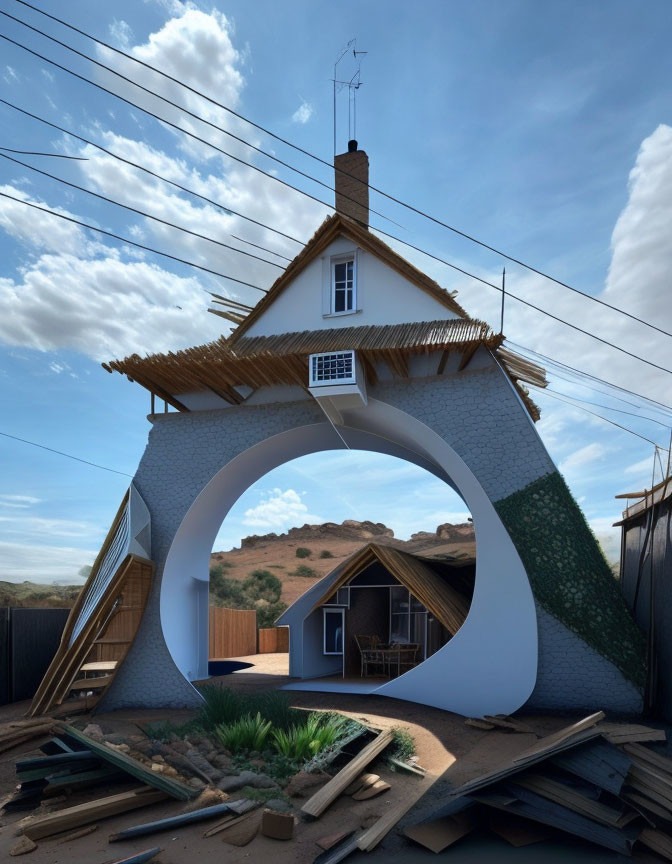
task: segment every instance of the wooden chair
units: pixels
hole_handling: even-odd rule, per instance
[[[354,636],[358,648],[360,652],[361,661],[360,672],[361,677],[367,677],[369,674],[369,667],[379,666],[384,670],[384,658],[382,654],[378,649],[379,640],[377,636],[359,634]]]
[[[405,671],[418,665],[417,657],[420,647],[418,643],[391,643],[386,655],[388,670],[388,674],[392,676],[392,666],[396,667],[397,676]]]

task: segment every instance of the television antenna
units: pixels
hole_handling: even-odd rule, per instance
[[[357,90],[362,86],[361,77],[361,68],[362,58],[369,52],[357,49],[357,39],[351,39],[340,51],[334,64],[333,83],[333,151],[335,158],[337,150],[337,94],[347,87],[348,91],[348,136],[349,140],[356,137],[356,98]],[[353,58],[354,70],[349,79],[338,79],[338,67],[342,60],[351,53]]]

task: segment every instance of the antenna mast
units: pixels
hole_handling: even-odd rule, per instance
[[[362,84],[360,76],[361,70],[361,58],[369,52],[356,49],[356,39],[351,39],[339,53],[334,65],[333,80],[333,153],[335,158],[337,151],[337,95],[344,87],[348,87],[348,131],[349,139],[356,136],[356,92]],[[338,66],[343,59],[351,50],[355,66],[354,72],[349,80],[339,80],[338,75]]]

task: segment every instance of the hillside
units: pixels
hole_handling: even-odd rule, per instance
[[[284,534],[253,535],[243,540],[239,549],[212,553],[211,566],[222,565],[225,577],[243,581],[254,570],[265,569],[277,576],[282,582],[281,601],[289,605],[338,564],[369,541],[384,544],[411,552],[421,552],[432,555],[475,555],[475,545],[472,523],[438,525],[435,532],[418,532],[407,541],[396,539],[391,529],[380,523],[347,520],[340,524],[330,522],[293,528]],[[297,550],[308,550],[309,554],[300,551],[297,556]]]
[[[289,605],[324,575],[362,546],[371,541],[412,552],[424,552],[431,555],[475,555],[475,545],[472,523],[453,525],[448,523],[438,526],[435,532],[418,532],[407,541],[396,539],[391,529],[380,523],[347,520],[340,524],[328,522],[320,525],[305,525],[281,534],[252,535],[242,540],[241,547],[226,551],[214,552],[211,557],[211,567],[220,566],[224,577],[242,582],[255,570],[268,570],[279,578],[282,584],[281,602]],[[29,582],[15,583],[0,581],[0,606],[41,607],[72,607],[81,585],[46,585]],[[296,550],[309,550],[298,554]]]

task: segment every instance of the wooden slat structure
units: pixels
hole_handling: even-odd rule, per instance
[[[283,626],[284,627],[260,628],[258,632],[258,653],[287,653],[289,650],[289,627]]]
[[[105,675],[105,686],[100,686],[97,678],[90,678],[91,686],[87,688],[81,680],[75,686],[80,691],[94,690],[101,697],[113,679],[135,638],[148,598],[153,576],[154,564],[149,560],[131,554],[126,556],[91,615],[87,618],[77,636],[71,644],[70,639],[89,582],[84,586],[76,604],[71,611],[59,648],[34,698],[29,711],[30,715],[45,714],[67,698],[86,664],[104,661],[117,661],[114,671]],[[90,581],[96,571],[94,567]]]
[[[467,616],[471,599],[440,576],[431,566],[439,563],[427,558],[423,558],[389,547],[370,543],[355,553],[338,567],[337,576],[314,605],[313,610],[324,604],[338,589],[346,584],[368,566],[377,561],[434,615],[452,636],[459,630]],[[463,565],[463,561],[456,562],[457,569]]]
[[[253,655],[257,653],[257,637],[256,614],[255,610],[241,610],[210,606],[209,611],[209,659],[220,659]]]

